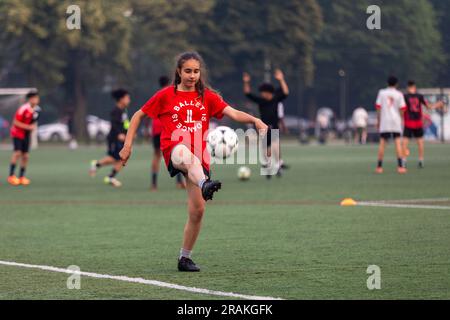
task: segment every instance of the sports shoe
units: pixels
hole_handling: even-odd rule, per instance
[[[200,269],[190,258],[182,257],[178,260],[178,269],[179,271],[190,272],[199,272],[200,270]]]
[[[423,161],[419,161],[418,166],[419,169],[423,169],[424,167],[424,162]]]
[[[104,178],[104,182],[105,184],[109,184],[115,187],[121,187],[122,185],[122,183],[118,180],[115,178],[107,176],[107,177]]]
[[[9,176],[7,180],[7,182],[11,185],[15,186],[20,185],[20,179],[13,175],[14,176]]]
[[[407,173],[407,169],[403,167],[399,167],[398,166],[397,171],[399,174],[403,174]]]
[[[30,180],[25,177],[21,177],[20,179],[19,177],[19,181],[21,185],[28,185],[32,182]]]
[[[286,164],[283,162],[282,162],[280,167],[282,168],[280,169],[286,170],[290,168],[290,166]]]
[[[280,167],[277,171],[276,176],[280,178],[282,175],[282,170],[281,165]]]
[[[383,173],[383,168],[381,167],[377,167],[375,171],[375,172],[379,174]]]
[[[219,181],[215,181],[207,180],[203,183],[202,190],[202,195],[205,201],[212,200],[214,192],[217,192],[220,188],[221,190],[221,182]]]
[[[97,165],[98,161],[96,160],[92,160],[90,164],[89,174],[91,177],[95,177],[97,172]]]

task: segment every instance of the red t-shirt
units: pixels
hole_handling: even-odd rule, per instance
[[[159,91],[145,103],[141,110],[148,116],[154,119],[158,119],[162,122],[161,144],[161,148],[167,167],[170,161],[170,155],[173,147],[180,143],[187,145],[190,149],[201,161],[204,168],[208,171],[210,161],[209,154],[206,150],[206,134],[208,130],[210,118],[213,117],[220,119],[223,117],[223,110],[228,104],[217,94],[209,89],[205,89],[203,100],[197,91],[189,92],[175,91],[173,85]]]
[[[16,111],[15,116],[15,120],[19,121],[26,124],[31,124],[33,120],[33,117],[34,111],[30,104],[28,103],[27,103],[23,105]],[[12,124],[10,132],[11,137],[20,139],[24,139],[26,135],[29,130],[26,130],[18,127]]]
[[[152,121],[152,133],[151,131],[152,136],[160,135],[162,133],[163,127],[162,123],[158,118],[154,118]]]

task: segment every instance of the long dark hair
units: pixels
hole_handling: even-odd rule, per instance
[[[199,62],[200,66],[200,77],[198,81],[195,85],[195,87],[201,98],[203,100],[205,88],[211,89],[207,82],[207,73],[205,64],[203,58],[196,52],[185,52],[181,54],[176,58],[176,68],[173,82],[175,94],[177,90],[177,86],[181,83],[181,78],[178,71],[182,68],[183,64],[187,61],[193,59]]]

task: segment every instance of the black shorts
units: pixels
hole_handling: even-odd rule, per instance
[[[175,168],[173,165],[172,161],[170,160],[168,167],[168,171],[171,177],[175,177],[176,175],[181,173],[181,174],[185,175],[185,173],[180,170]],[[211,172],[207,170],[203,167],[202,166],[204,174],[210,179],[211,177]]]
[[[269,125],[266,138],[267,138],[266,145],[269,148],[271,145],[273,140],[274,142],[279,140],[279,135],[276,137],[272,137],[272,129],[279,129],[278,126],[279,125]]]
[[[399,138],[400,137],[400,133],[398,132],[384,132],[380,133],[380,138],[381,138],[388,141],[389,140],[392,138],[393,139]]]
[[[152,143],[153,141],[154,150],[156,151],[160,150],[160,139],[161,135],[155,135],[154,137],[153,135],[152,141],[153,139]]]
[[[26,135],[24,139],[16,138],[14,136],[13,141],[14,151],[20,151],[23,153],[29,153],[30,141],[29,135]]]
[[[419,128],[415,129],[405,127],[404,129],[403,136],[409,138],[421,138],[425,135],[424,134],[423,128]]]
[[[119,153],[123,147],[124,145],[125,144],[121,141],[115,140],[108,140],[107,143],[108,148],[107,153],[107,154],[115,159],[115,160],[119,161],[120,159]]]

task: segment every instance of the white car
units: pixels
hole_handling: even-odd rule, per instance
[[[38,128],[38,139],[41,141],[66,142],[70,140],[68,125],[64,123],[53,123],[51,124],[40,125]],[[89,115],[86,117],[87,125],[87,129],[90,139],[100,142],[104,141],[110,130],[110,124],[109,122],[98,117],[93,115]]]

